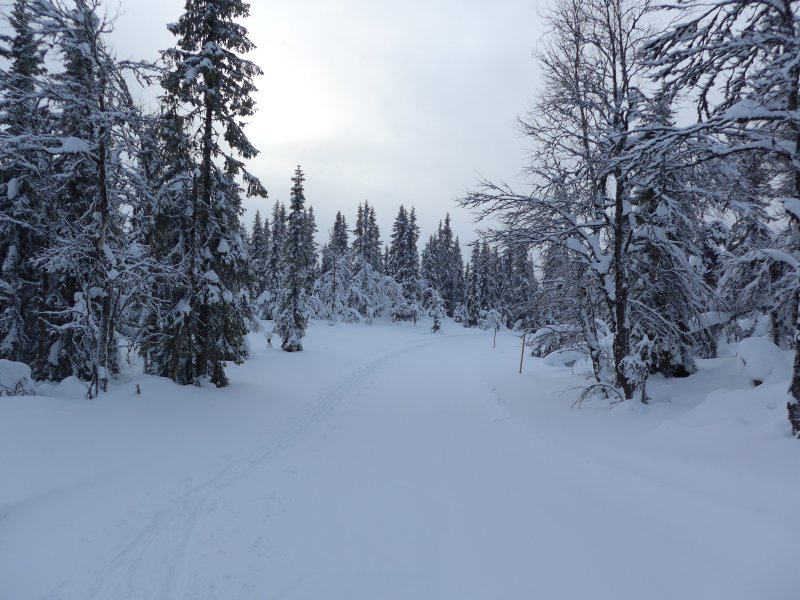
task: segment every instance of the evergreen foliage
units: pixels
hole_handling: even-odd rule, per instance
[[[270,260],[271,240],[271,233],[269,220],[265,217],[262,223],[260,211],[256,210],[254,221],[250,234],[249,245],[249,252],[254,273],[253,282],[253,286],[251,290],[251,296],[257,299],[261,297],[268,285],[268,276]]]
[[[280,298],[276,319],[276,333],[282,337],[282,350],[289,352],[302,351],[302,340],[305,334],[309,315],[309,282],[313,280],[313,271],[316,261],[313,237],[314,228],[312,220],[305,208],[305,198],[303,185],[305,177],[299,165],[294,173],[290,195],[290,203],[284,251],[284,264]]]
[[[0,358],[26,363],[32,366],[34,375],[41,376],[45,374],[48,355],[47,339],[49,335],[42,317],[49,298],[47,276],[35,261],[40,252],[47,247],[47,227],[53,215],[45,188],[50,163],[42,154],[12,141],[26,138],[33,141],[47,133],[50,112],[40,107],[43,92],[41,80],[45,72],[43,47],[35,31],[34,14],[27,0],[15,0],[8,17],[11,34],[0,37],[0,55],[8,64],[7,70],[0,72],[0,183],[0,308]]]
[[[244,134],[243,120],[255,113],[253,79],[262,72],[255,64],[238,56],[254,49],[245,28],[236,21],[249,15],[249,4],[240,0],[187,0],[184,13],[168,29],[178,37],[177,46],[162,53],[166,68],[162,79],[164,112],[180,117],[191,169],[184,174],[189,192],[180,195],[183,213],[189,216],[188,228],[172,231],[173,247],[178,244],[186,285],[173,290],[171,318],[157,326],[167,347],[159,349],[161,360],[152,366],[155,372],[171,376],[180,383],[194,383],[207,379],[219,387],[228,384],[223,368],[226,361],[241,362],[247,355],[244,336],[254,320],[248,291],[252,284],[247,239],[239,221],[242,194],[266,196],[266,192],[257,179],[246,170],[241,159],[251,159],[258,153]],[[179,338],[185,341],[177,345],[172,341]],[[170,231],[157,233],[170,237]],[[240,176],[244,187],[236,182]]]
[[[419,233],[419,229],[416,223],[416,216],[414,208],[407,212],[401,205],[394,223],[388,254],[388,262],[386,266],[386,272],[394,278],[403,290],[403,305],[397,307],[393,316],[399,320],[416,320],[418,303],[419,259],[417,244]]]

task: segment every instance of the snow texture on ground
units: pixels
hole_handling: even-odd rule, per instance
[[[699,374],[683,380],[652,379],[649,406],[592,402],[571,409],[582,383],[581,366],[548,366],[529,356],[519,376],[519,338],[502,332],[493,351],[492,334],[449,324],[436,336],[421,325],[329,325],[314,322],[299,354],[266,348],[261,336],[252,335],[253,360],[229,368],[229,389],[180,387],[158,378],[130,374],[98,400],[86,400],[80,381],[38,386],[38,396],[0,398],[0,598],[67,600],[293,599],[360,600],[662,599],[791,600],[797,598],[796,562],[800,529],[800,443],[790,437],[785,417],[785,381],[754,386],[732,358],[701,362]]]

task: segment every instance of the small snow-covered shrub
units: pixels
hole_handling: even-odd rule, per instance
[[[502,315],[496,309],[491,309],[489,310],[481,310],[478,326],[484,330],[497,330],[503,321]]]
[[[23,363],[8,360],[4,359],[0,359],[0,396],[25,395],[33,395],[34,393],[30,367]]]
[[[454,322],[458,323],[467,324],[469,315],[466,306],[458,301],[455,306],[453,313],[453,318]]]
[[[757,385],[764,383],[773,383],[790,378],[790,369],[782,350],[769,340],[762,337],[750,337],[739,341],[736,354],[737,363],[742,371]]]

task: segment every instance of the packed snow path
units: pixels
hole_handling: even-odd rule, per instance
[[[232,386],[223,391],[182,388],[154,378],[136,377],[96,402],[80,399],[75,385],[54,386],[51,397],[4,399],[0,515],[0,598],[89,600],[270,599],[584,599],[790,599],[799,526],[790,509],[797,497],[797,482],[782,474],[783,462],[767,473],[759,463],[732,468],[750,455],[744,450],[724,460],[737,444],[722,440],[721,452],[669,433],[654,433],[651,415],[625,414],[612,419],[608,410],[569,410],[576,378],[567,370],[533,364],[522,378],[516,374],[517,339],[508,334],[493,351],[489,334],[450,327],[444,335],[430,335],[423,328],[343,326],[332,328],[316,323],[300,355],[255,347],[253,360],[230,371]],[[518,409],[538,401],[534,411]]]

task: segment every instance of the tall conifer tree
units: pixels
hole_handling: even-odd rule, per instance
[[[293,176],[284,256],[285,263],[278,314],[276,316],[276,332],[282,337],[282,349],[288,352],[302,351],[302,340],[306,331],[308,316],[309,273],[313,270],[315,259],[313,251],[313,234],[309,216],[305,209],[305,198],[303,184],[305,179],[302,169],[298,165]]]
[[[194,166],[191,191],[185,209],[191,216],[190,231],[184,236],[182,252],[186,257],[188,288],[185,297],[173,299],[188,317],[189,334],[193,340],[179,360],[187,367],[177,381],[188,384],[206,378],[219,387],[227,384],[224,368],[225,361],[241,362],[246,356],[244,337],[252,317],[249,300],[248,247],[240,221],[242,192],[252,195],[267,195],[259,181],[245,170],[242,159],[251,159],[258,153],[244,133],[243,120],[255,113],[253,79],[262,73],[256,65],[240,57],[254,48],[245,28],[237,20],[249,16],[249,4],[241,0],[187,0],[184,12],[176,23],[168,27],[178,38],[177,46],[162,53],[167,66],[162,82],[164,93],[162,100],[166,111],[181,113],[185,122]],[[236,180],[241,175],[244,189]]]
[[[0,148],[0,256],[0,358],[25,362],[32,365],[36,374],[41,375],[47,356],[46,333],[42,316],[47,298],[47,280],[44,271],[33,262],[47,242],[46,230],[49,208],[44,192],[47,163],[38,152],[18,148],[12,141],[41,135],[45,130],[47,114],[39,105],[42,95],[41,80],[44,70],[41,43],[34,30],[34,13],[28,0],[15,0],[7,20],[13,34],[0,37],[0,55],[9,63],[8,68],[0,73],[2,84],[0,91]]]

